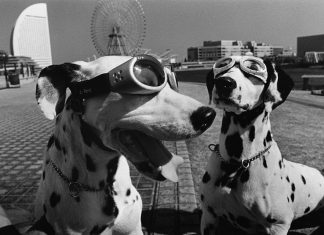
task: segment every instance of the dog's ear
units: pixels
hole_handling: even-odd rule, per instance
[[[52,120],[63,110],[65,102],[66,96],[66,91],[68,84],[76,77],[80,75],[76,72],[80,69],[80,65],[69,63],[65,63],[60,65],[52,65],[45,68],[40,72],[36,87],[36,99],[40,107],[44,114],[48,119]]]
[[[266,101],[271,101],[273,102],[272,107],[272,109],[274,109],[284,102],[288,96],[292,89],[294,85],[294,83],[290,76],[285,72],[278,66],[275,66],[274,63],[269,60],[264,60],[265,64],[267,68],[268,76],[268,80],[270,83],[267,91],[266,92]]]
[[[211,104],[212,98],[212,93],[214,86],[214,74],[212,68],[208,73],[206,77],[206,83],[209,96],[209,104]]]

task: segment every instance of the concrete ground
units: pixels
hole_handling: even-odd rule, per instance
[[[22,81],[21,88],[0,89],[0,183],[0,204],[7,212],[13,223],[20,227],[31,223],[32,217],[33,203],[41,173],[42,157],[42,152],[45,146],[53,128],[53,123],[47,120],[41,113],[36,103],[35,96],[35,83],[33,79]],[[166,146],[173,152],[183,157],[186,161],[181,167],[179,171],[180,183],[174,183],[167,181],[158,183],[141,176],[131,165],[131,175],[133,183],[140,193],[142,197],[144,206],[142,219],[143,223],[143,228],[146,234],[199,234],[199,220],[198,203],[196,199],[192,174],[192,166],[188,156],[188,152],[186,144],[183,140],[179,142],[165,142]],[[320,108],[324,109],[324,97],[312,97],[309,92],[301,91],[293,91],[288,99],[294,102],[298,102],[307,105],[315,105]]]

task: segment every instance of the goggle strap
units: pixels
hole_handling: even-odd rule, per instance
[[[109,73],[105,73],[98,76],[92,79],[78,82],[71,82],[68,87],[70,89],[72,94],[79,98],[84,99],[104,93],[107,93],[111,91],[111,85],[109,79]]]

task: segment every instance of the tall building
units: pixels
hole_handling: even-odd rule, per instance
[[[320,35],[315,35],[309,36],[297,37],[297,55],[298,57],[302,57],[306,56],[306,52],[324,52],[324,34]]]
[[[47,11],[47,5],[44,3],[39,3],[30,6],[23,10],[17,19],[12,33],[11,42],[11,48],[13,56],[26,56],[30,57],[42,68],[52,64],[52,60],[50,38]]]

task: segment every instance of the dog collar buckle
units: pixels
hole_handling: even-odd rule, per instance
[[[80,192],[82,188],[81,184],[77,182],[70,182],[68,188],[69,188],[69,192],[70,196],[74,198],[79,197]]]

